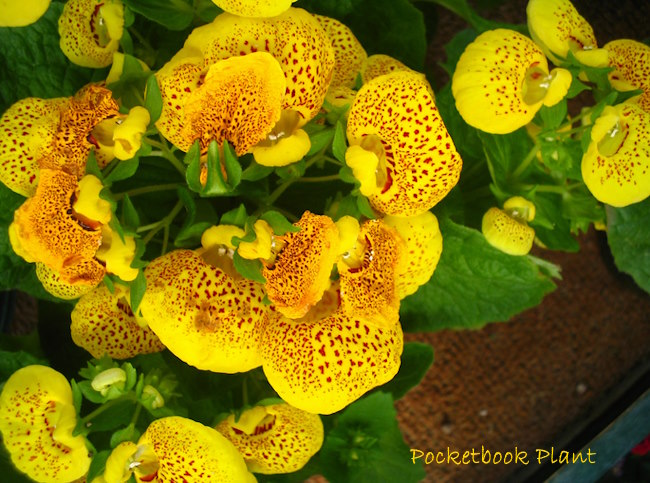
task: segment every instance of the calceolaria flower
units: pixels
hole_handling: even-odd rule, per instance
[[[216,5],[226,12],[236,15],[246,17],[273,17],[279,15],[290,8],[296,0],[212,0]]]
[[[124,8],[120,0],[68,0],[59,19],[60,48],[70,61],[80,66],[96,68],[105,67],[111,64],[114,54],[118,49],[124,26]]]
[[[100,358],[106,354],[114,359],[127,359],[137,355],[158,352],[164,350],[164,346],[148,326],[140,326],[141,322],[134,315],[128,302],[128,293],[119,285],[115,286],[115,290],[112,294],[105,285],[100,285],[81,297],[71,314],[71,333],[74,343],[85,349],[95,358]]]
[[[528,124],[543,105],[552,107],[564,98],[573,79],[569,71],[558,68],[549,71],[547,62],[543,52],[532,40],[515,31],[504,29],[497,29],[482,33],[466,48],[457,65],[452,81],[452,91],[458,111],[466,122],[476,128],[489,133],[502,134],[509,133]]]
[[[598,48],[592,27],[577,11],[569,0],[530,0],[527,7],[527,19],[528,27],[531,37],[553,63],[559,64],[568,57],[569,50],[582,63],[586,65],[600,67],[607,65],[607,50]]]
[[[245,372],[261,365],[261,358],[258,349],[261,339],[255,325],[268,309],[263,303],[264,293],[261,284],[240,277],[233,269],[227,272],[223,265],[228,264],[227,256],[211,253],[205,257],[210,260],[222,258],[214,265],[207,262],[197,252],[189,250],[176,250],[156,259],[150,263],[145,271],[147,286],[140,308],[143,317],[163,344],[181,360],[200,369],[226,373]]]
[[[218,424],[215,429],[232,442],[244,458],[250,471],[254,473],[270,474],[289,473],[300,470],[322,446],[324,435],[323,425],[318,415],[309,413],[285,404],[277,404],[265,406],[259,406],[246,410],[237,418],[232,414]]]
[[[403,216],[415,215],[428,210],[441,200],[456,184],[460,175],[462,161],[440,116],[430,87],[423,75],[410,71],[399,71],[377,77],[363,86],[359,91],[350,110],[347,127],[347,135],[350,146],[346,153],[346,162],[360,183],[361,192],[368,197],[373,208],[385,214]]]
[[[68,483],[86,475],[90,465],[90,457],[84,436],[73,436],[73,431],[77,423],[71,387],[66,378],[58,372],[46,366],[32,365],[17,370],[5,383],[0,396],[0,426],[3,442],[8,451],[15,466],[35,481],[46,483]]]
[[[591,131],[591,142],[582,159],[581,169],[585,184],[596,199],[611,206],[622,207],[639,202],[650,196],[650,146],[648,142],[650,135],[650,113],[642,109],[638,104],[626,102],[615,106],[607,106],[595,123]]]
[[[608,42],[603,48],[608,51],[609,66],[615,69],[607,75],[613,87],[620,91],[627,91],[640,89],[644,92],[634,99],[646,112],[650,112],[650,46],[633,40],[623,39]]]
[[[150,121],[150,114],[144,107],[136,106],[129,111],[128,115],[123,115],[119,114],[101,122],[93,129],[91,142],[95,143],[97,160],[100,168],[106,166],[112,159],[127,160],[133,158],[141,146],[141,139]]]
[[[384,54],[375,54],[368,57],[363,64],[360,73],[364,84],[377,77],[397,71],[413,71],[400,61],[394,58]]]
[[[176,416],[169,416],[152,422],[137,443],[125,442],[118,445],[113,451],[107,462],[105,471],[98,483],[126,482],[134,474],[138,482],[147,482],[170,483],[184,481],[208,481],[228,483],[253,483],[257,480],[248,470],[242,456],[231,442],[214,429],[189,419]]]
[[[25,2],[3,1],[0,5],[0,27],[20,27],[29,25],[37,21],[48,10],[51,0],[29,0]]]
[[[495,207],[489,209],[485,214],[482,221],[482,231],[487,241],[496,248],[510,255],[525,255],[531,250],[535,235],[534,229],[526,224],[535,218],[535,205],[522,197],[517,196],[509,199],[504,204],[503,210]]]

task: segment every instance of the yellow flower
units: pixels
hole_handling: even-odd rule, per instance
[[[116,275],[121,279],[128,282],[135,280],[139,272],[137,268],[132,268],[131,265],[135,256],[136,246],[135,239],[131,236],[125,235],[123,239],[112,231],[107,224],[102,227],[102,241],[101,245],[97,251],[95,257],[105,264],[106,271]]]
[[[110,203],[100,197],[100,193],[104,186],[99,179],[93,175],[85,175],[78,183],[75,199],[71,206],[75,212],[88,220],[92,220],[99,224],[104,225],[110,221],[112,214]]]
[[[635,101],[647,112],[650,112],[650,47],[640,42],[624,39],[620,39],[608,43],[603,47],[609,53],[609,65],[615,69],[608,74],[610,81],[615,89],[622,91],[626,91],[640,89],[644,91]]]
[[[577,11],[569,0],[530,0],[527,7],[527,15],[528,27],[532,38],[552,62],[558,65],[567,58],[570,50],[579,61],[586,65],[601,67],[607,65],[607,50],[597,48],[597,43],[591,26]]]
[[[104,473],[100,476],[92,480],[92,483],[127,483],[133,472],[130,465],[134,462],[133,457],[138,451],[137,445],[130,441],[120,443],[114,448],[106,461]]]
[[[65,5],[59,21],[60,47],[63,52],[71,62],[86,67],[100,68],[110,65],[113,59],[113,54],[118,50],[123,31],[124,21],[124,15],[123,6],[120,0],[69,0]]]
[[[269,298],[279,312],[290,318],[301,318],[318,302],[329,285],[329,277],[339,252],[338,229],[328,216],[316,215],[306,211],[295,225],[301,229],[297,232],[288,232],[284,235],[275,237],[276,247],[279,252],[273,262],[267,264],[262,273],[266,280],[265,289]]]
[[[42,263],[56,272],[62,281],[73,284],[97,285],[103,278],[105,271],[103,266],[93,259],[101,241],[101,222],[75,212],[71,200],[78,195],[78,186],[76,177],[59,170],[41,169],[39,183],[35,194],[24,202],[14,213],[14,236],[11,240],[16,252],[29,254],[30,260]]]
[[[118,52],[113,52],[113,58],[110,69],[105,82],[107,86],[119,81],[123,73],[125,58],[125,54]],[[144,72],[150,70],[147,64],[140,59],[136,59]]]
[[[214,247],[221,246],[231,250],[236,249],[232,242],[232,237],[244,237],[245,233],[243,229],[233,225],[219,225],[217,226],[212,226],[203,233],[201,239],[201,243],[204,249],[208,250]]]
[[[359,91],[350,110],[347,127],[347,136],[352,150],[350,157],[358,160],[358,146],[378,157],[374,171],[375,183],[371,182],[375,160],[371,155],[366,158],[371,161],[369,181],[366,175],[362,176],[362,187],[368,194],[372,207],[383,213],[401,216],[409,216],[427,211],[443,198],[458,181],[462,165],[462,161],[444,125],[437,108],[428,83],[421,74],[407,71],[400,71],[380,76],[365,84]],[[369,191],[363,188],[364,184],[369,187]]]
[[[99,166],[103,167],[114,158],[125,160],[133,158],[141,146],[141,141],[142,135],[146,132],[150,119],[149,112],[144,107],[136,106],[130,110],[128,115],[118,115],[105,120],[101,122],[94,128],[92,133],[97,143],[97,147],[96,154]]]
[[[572,80],[571,74],[565,69],[554,69],[549,73],[547,61],[542,51],[533,41],[517,32],[504,29],[497,29],[480,34],[466,49],[459,60],[452,81],[452,90],[458,111],[466,122],[476,128],[490,133],[503,134],[511,132],[528,124],[543,105],[551,106],[562,100],[567,92]]]
[[[11,0],[0,0],[0,27],[20,27],[29,25],[37,21],[48,9],[51,0],[28,0],[25,2],[18,2]]]
[[[289,473],[300,470],[323,445],[324,431],[320,417],[285,404],[276,405],[258,406],[243,412],[236,421],[232,414],[218,424],[215,429],[232,442],[243,456],[250,471],[254,473],[270,474]]]
[[[212,0],[216,5],[226,12],[243,17],[274,17],[281,14],[290,8],[291,4],[297,0]]]
[[[396,322],[389,327],[381,328],[376,324],[361,317],[336,312],[322,319],[307,318],[300,320],[291,320],[278,313],[271,314],[262,326],[265,343],[260,346],[263,360],[263,370],[270,384],[283,400],[295,407],[311,413],[322,414],[331,414],[342,409],[371,389],[390,381],[398,371],[403,347],[403,336],[400,324]]]
[[[80,177],[85,173],[85,164],[92,145],[88,140],[91,130],[102,120],[117,113],[118,107],[108,90],[98,86],[90,85],[80,90],[73,98],[40,99],[36,98],[23,99],[12,105],[0,118],[0,179],[7,187],[24,196],[31,196],[35,192],[40,168],[63,169]]]
[[[625,103],[614,106],[607,106],[595,123],[591,133],[591,140],[587,152],[583,155],[581,167],[583,179],[589,190],[598,201],[617,207],[623,207],[646,199],[650,194],[650,146],[648,142],[650,135],[650,114],[635,103]]]
[[[362,80],[364,84],[379,76],[398,71],[406,71],[415,72],[398,60],[383,54],[374,54],[376,55],[369,56],[363,64],[361,71]]]
[[[396,273],[396,290],[400,299],[412,294],[422,285],[428,282],[437,267],[443,248],[443,241],[438,222],[434,214],[428,211],[413,217],[404,217],[386,216],[381,220],[387,225],[395,229],[405,242],[406,264],[400,265]]]
[[[36,275],[46,291],[54,296],[64,300],[71,300],[76,299],[87,293],[93,289],[94,285],[86,283],[70,283],[63,281],[57,272],[53,270],[43,263],[38,262],[36,265]],[[94,264],[94,261],[89,261],[84,263],[91,268]],[[17,244],[13,244],[14,250]],[[16,226],[12,224],[11,227]]]
[[[252,260],[257,259],[267,260],[271,258],[273,231],[269,224],[263,220],[257,220],[254,224],[254,230],[256,237],[254,241],[250,242],[240,242],[237,251],[241,257]]]
[[[262,303],[264,296],[262,285],[253,281],[237,278],[221,269],[208,263],[195,252],[188,250],[176,250],[156,259],[150,263],[145,271],[147,287],[139,309],[151,329],[165,346],[183,361],[200,369],[229,373],[244,372],[259,366],[262,362],[258,350],[261,340],[255,325],[268,308]]]
[[[489,209],[485,214],[482,221],[482,231],[488,242],[496,248],[510,255],[526,255],[532,247],[535,235],[534,229],[528,226],[527,222],[533,220],[535,215],[535,206],[529,201],[521,197],[513,197],[504,202],[504,210],[494,207]]]
[[[276,167],[285,166],[300,161],[307,153],[311,147],[311,142],[307,133],[298,127],[301,123],[301,119],[298,111],[288,110],[283,110],[279,120],[267,134],[265,138],[252,148],[252,152],[255,160],[259,165]]]
[[[7,380],[0,395],[0,428],[4,444],[11,456],[11,460],[18,469],[37,481],[47,483],[68,483],[85,475],[89,469],[90,459],[85,439],[81,436],[73,436],[73,431],[76,425],[76,413],[73,403],[72,390],[66,378],[58,372],[48,367],[36,365],[31,365],[18,370]]]
[[[165,348],[156,335],[147,327],[141,327],[135,317],[127,300],[127,294],[117,286],[112,294],[104,284],[83,295],[77,303],[71,314],[71,330],[72,338],[75,344],[86,349],[95,359],[107,354],[114,359],[125,359],[133,357],[139,354],[147,354],[161,351]]]
[[[291,8],[282,14],[269,18],[245,18],[225,13],[216,17],[212,24],[196,28],[187,39],[184,47],[156,74],[163,99],[163,110],[157,125],[162,134],[174,144],[186,152],[198,137],[205,147],[213,138],[222,143],[224,137],[234,145],[238,154],[246,153],[269,134],[276,136],[272,131],[275,123],[279,121],[281,110],[298,112],[299,120],[296,129],[300,128],[319,112],[330,82],[334,63],[334,54],[328,38],[316,19],[304,10]],[[218,68],[209,83],[211,69],[223,60],[231,58],[230,62],[225,65],[234,67],[218,75],[222,68]],[[220,102],[205,120],[205,105],[212,98]],[[253,65],[252,61],[233,58],[263,59]],[[227,135],[220,134],[224,129],[233,131]],[[276,60],[275,64],[267,59],[268,54]],[[191,98],[195,107],[187,106]]]

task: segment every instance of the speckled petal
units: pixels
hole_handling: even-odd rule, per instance
[[[225,483],[252,483],[257,480],[249,473],[244,460],[232,443],[214,429],[183,417],[173,416],[153,421],[139,440],[138,446],[149,446],[158,458],[159,467],[152,479],[136,473],[138,482],[153,481],[160,483],[188,482]]]
[[[0,0],[0,27],[20,27],[29,25],[37,21],[48,9],[51,0],[29,0],[18,2],[14,0]]]
[[[400,324],[396,322],[391,328],[383,329],[358,317],[350,317],[339,312],[319,321],[294,321],[280,316],[268,319],[263,336],[267,342],[261,346],[264,372],[269,382],[283,400],[295,407],[315,414],[330,414],[342,409],[371,389],[390,381],[398,371],[403,347],[403,336]]]
[[[435,105],[428,82],[419,74],[411,72],[395,72],[374,79],[362,87],[357,95],[349,113],[347,135],[351,146],[360,144],[365,136],[376,135],[380,138],[386,160],[386,181],[380,193],[370,197],[371,205],[380,212],[393,215],[408,216],[427,211],[444,197],[458,181],[462,165],[461,159]]]
[[[340,277],[340,287],[341,311],[351,317],[360,317],[381,327],[391,327],[397,322],[400,303],[400,298],[396,290],[396,280],[398,272],[404,271],[406,264],[406,247],[396,230],[378,220],[370,220],[363,224],[358,238],[363,245],[361,265],[357,267],[349,267],[343,260],[337,264]]]
[[[0,120],[0,179],[7,187],[24,196],[31,196],[35,191],[38,180],[38,160],[41,156],[43,146],[53,143],[59,123],[61,110],[66,108],[70,102],[68,98],[45,99],[33,98],[26,98],[15,103],[3,114]]]
[[[482,220],[482,231],[487,241],[496,248],[508,254],[517,256],[526,255],[532,247],[535,235],[534,229],[518,221],[499,208],[493,207],[486,212]]]
[[[60,47],[63,52],[70,61],[80,66],[97,68],[109,66],[113,59],[113,54],[118,50],[124,24],[123,11],[123,6],[120,0],[68,0],[59,19]]]
[[[290,318],[299,318],[304,316],[314,304],[318,302],[329,285],[329,277],[338,254],[338,228],[328,216],[316,215],[306,211],[295,225],[301,228],[299,232],[288,232],[284,235],[276,238],[283,247],[272,266],[264,268],[263,275],[267,281],[265,285],[266,292],[278,311]]]
[[[296,0],[212,0],[216,5],[226,12],[243,17],[273,17],[279,15],[290,8]]]
[[[117,290],[112,294],[105,285],[101,285],[82,297],[77,303],[71,314],[71,332],[74,343],[85,349],[95,358],[100,358],[106,354],[115,359],[126,359],[141,354],[145,354],[163,351],[165,347],[154,333],[147,327],[141,327],[137,322],[123,293]]]
[[[634,103],[625,103],[606,107],[600,118],[596,120],[591,136],[591,142],[587,151],[582,158],[582,175],[585,183],[595,198],[604,203],[617,207],[623,207],[643,200],[650,196],[650,146],[648,142],[650,138],[650,114]],[[600,123],[608,116],[615,116],[622,126],[626,133],[618,150],[610,156],[601,153],[598,145],[605,135]]]
[[[33,365],[18,370],[7,380],[0,396],[0,428],[4,444],[11,456],[11,460],[18,469],[37,481],[47,483],[65,483],[78,479],[87,473],[90,463],[89,451],[82,436],[71,436],[77,420],[70,385],[63,375],[49,367]]]
[[[323,423],[318,415],[309,413],[285,404],[278,404],[266,406],[258,406],[241,414],[239,423],[251,416],[255,425],[248,431],[241,431],[241,425],[235,422],[235,416],[231,415],[217,425],[216,429],[235,445],[238,450],[243,456],[250,471],[256,473],[268,474],[289,473],[300,470],[322,446],[324,435]]]
[[[398,60],[387,55],[381,54],[374,54],[376,55],[369,56],[363,64],[361,71],[362,80],[364,84],[379,76],[398,71],[406,71],[415,72]]]
[[[509,133],[529,123],[542,105],[542,100],[529,105],[523,100],[523,89],[527,71],[532,66],[536,66],[548,73],[548,66],[545,56],[537,45],[528,38],[514,31],[503,29],[497,29],[480,34],[466,49],[459,60],[452,81],[452,90],[458,111],[467,123],[483,131],[499,134]]]
[[[335,56],[335,64],[330,88],[348,87],[351,88],[355,85],[357,76],[367,57],[366,51],[348,27],[336,19],[319,15],[315,16],[331,41]]]
[[[618,90],[631,90],[640,89],[644,91],[643,93],[636,101],[646,112],[650,112],[650,47],[640,42],[625,39],[621,39],[607,43],[603,48],[608,51],[609,57],[609,65],[616,69],[608,74],[613,86]]]
[[[532,38],[541,48],[551,61],[558,64],[567,57],[569,50],[592,50],[598,46],[591,26],[577,11],[569,0],[529,0],[527,8],[527,15],[528,27]]]
[[[156,125],[166,138],[183,149],[186,144],[178,134],[183,122],[184,103],[188,97],[201,84],[201,77],[207,74],[210,66],[223,59],[258,52],[268,52],[278,61],[286,78],[286,88],[281,108],[299,112],[302,126],[319,112],[330,82],[334,65],[334,54],[328,38],[316,19],[304,10],[292,8],[278,16],[270,18],[244,18],[225,13],[216,17],[213,23],[194,29],[186,41],[185,46],[157,74],[163,100],[163,111]]]
[[[406,264],[401,266],[396,272],[396,290],[400,299],[412,294],[422,285],[429,281],[437,266],[443,249],[443,241],[437,218],[430,211],[413,217],[399,217],[387,216],[383,218],[383,222],[397,231],[406,244]]]
[[[46,291],[56,297],[66,300],[73,300],[78,298],[92,290],[102,279],[98,276],[95,284],[95,277],[83,278],[77,283],[73,284],[62,281],[58,273],[54,271],[42,263],[36,263],[36,275]],[[90,262],[89,270],[93,271],[94,266],[94,262]],[[103,277],[103,271],[101,271],[101,277]]]
[[[200,369],[227,373],[244,372],[259,366],[262,362],[258,350],[260,342],[259,333],[255,331],[255,325],[268,309],[262,302],[264,295],[261,284],[248,280],[235,279],[220,269],[207,263],[195,252],[188,250],[178,250],[169,253],[151,262],[145,272],[147,279],[147,288],[140,307],[142,315],[165,346],[183,361]]]
[[[34,261],[43,263],[60,275],[62,282],[77,283],[86,271],[96,276],[99,272],[87,266],[86,262],[92,262],[101,240],[101,233],[97,227],[92,227],[86,224],[89,220],[80,220],[76,218],[71,206],[71,200],[77,188],[77,178],[62,171],[42,169],[40,173],[40,180],[35,195],[27,200],[14,212],[14,220],[17,241],[21,247]],[[103,273],[103,267],[96,262],[95,263]],[[76,270],[83,269],[83,273]]]

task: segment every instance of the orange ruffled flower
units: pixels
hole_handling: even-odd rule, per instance
[[[244,372],[259,366],[262,362],[258,350],[261,340],[260,335],[255,329],[256,323],[268,309],[262,302],[264,295],[262,286],[255,282],[231,276],[223,270],[206,262],[198,253],[190,250],[176,250],[156,259],[150,263],[145,271],[147,286],[140,308],[143,318],[148,322],[151,329],[165,346],[183,361],[200,369],[229,373]]]
[[[87,139],[93,128],[103,120],[118,113],[117,103],[112,99],[110,90],[91,84],[80,90],[74,97],[50,99],[26,98],[14,104],[5,112],[0,120],[0,179],[7,187],[24,196],[33,196],[38,180],[39,168],[60,169],[80,177],[85,173],[86,161],[92,145]]]
[[[265,406],[257,406],[243,412],[235,421],[235,416],[231,414],[216,426],[216,430],[232,442],[243,456],[250,471],[254,473],[270,474],[289,473],[300,470],[321,447],[324,439],[324,430],[320,417],[285,404],[277,404]]]
[[[583,179],[589,190],[597,200],[615,207],[622,207],[645,200],[650,194],[650,146],[647,141],[650,137],[650,114],[637,104],[627,102],[613,106],[607,106],[595,123],[591,132],[591,140],[587,152],[583,155],[581,167]]]
[[[149,327],[141,327],[127,302],[126,293],[117,286],[113,294],[106,286],[101,285],[83,296],[77,303],[71,314],[71,330],[72,338],[75,344],[85,349],[95,358],[100,358],[106,354],[114,359],[125,359],[133,357],[139,354],[147,354],[162,351],[165,347]]]
[[[72,390],[66,378],[58,372],[48,367],[36,365],[31,365],[18,370],[7,380],[0,395],[0,428],[4,444],[10,454],[13,464],[20,470],[36,481],[48,483],[66,483],[85,476],[90,466],[90,458],[85,439],[81,436],[73,436],[73,431],[76,425],[76,413],[73,403]]]
[[[111,64],[114,53],[118,50],[123,31],[124,21],[124,9],[120,0],[67,0],[59,20],[60,48],[70,61],[80,66],[96,68],[105,67]]]
[[[266,279],[265,290],[276,309],[287,317],[296,319],[302,317],[318,302],[329,285],[330,274],[338,256],[338,242],[339,232],[333,221],[328,216],[316,215],[306,211],[295,225],[301,228],[299,232],[288,232],[282,236],[275,237],[275,244],[281,248],[273,263],[263,269],[263,275]]]
[[[421,74],[405,71],[379,76],[361,88],[350,110],[347,128],[347,135],[350,147],[346,153],[346,161],[361,182],[361,192],[369,197],[370,202],[376,210],[390,215],[409,216],[427,211],[442,199],[457,184],[462,166],[462,161],[440,116],[428,83]]]
[[[296,111],[299,115],[298,129],[319,112],[329,85],[334,65],[334,54],[328,38],[316,19],[304,10],[291,8],[280,15],[269,18],[244,18],[225,13],[216,17],[213,23],[194,29],[186,41],[185,46],[156,74],[163,99],[163,110],[157,125],[163,135],[182,150],[188,150],[200,133],[182,128],[186,122],[186,104],[191,95],[202,87],[211,67],[222,60],[258,52],[266,52],[275,58],[284,74],[286,85],[280,107],[283,111]],[[233,118],[226,111],[215,115],[222,116],[231,124],[233,130],[254,133],[248,140],[263,139],[270,131],[267,125],[241,125],[246,114]],[[247,97],[258,98],[256,93],[238,89],[230,94],[232,99]],[[278,83],[272,73],[274,69],[269,68],[265,82]],[[238,154],[248,151],[250,145],[240,145],[234,144]],[[266,108],[256,100],[248,107],[262,110]],[[236,83],[225,80],[219,82],[235,89]],[[224,136],[219,129],[213,129],[215,135]],[[223,138],[217,136],[216,141],[221,142]]]
[[[496,29],[481,34],[466,48],[457,65],[452,81],[452,91],[458,111],[466,122],[472,126],[489,133],[502,134],[509,133],[528,124],[543,105],[550,106],[555,105],[563,99],[567,92],[572,80],[570,72],[564,69],[554,69],[549,73],[548,65],[543,52],[532,40],[515,31],[504,29]]]
[[[609,58],[609,65],[615,69],[608,74],[610,81],[615,89],[622,91],[626,91],[639,89],[643,90],[643,94],[634,99],[646,112],[650,112],[650,47],[645,44],[633,40],[623,39],[608,42],[603,48],[608,51]]]

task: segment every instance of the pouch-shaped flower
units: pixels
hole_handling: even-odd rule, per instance
[[[509,199],[504,203],[503,210],[495,207],[490,208],[484,215],[482,221],[482,231],[488,243],[507,254],[519,256],[528,254],[531,249],[535,236],[534,230],[526,223],[533,220],[535,216],[535,205],[522,197],[517,196]]]
[[[216,5],[226,12],[236,15],[246,17],[273,17],[279,15],[288,9],[297,0],[212,0]]]
[[[21,2],[17,2],[9,0],[3,0],[0,4],[0,27],[20,27],[29,25],[37,21],[48,10],[51,0],[29,0]]]
[[[0,396],[0,429],[4,444],[8,451],[15,466],[34,480],[45,483],[67,483],[85,476],[90,466],[90,454],[83,436],[73,436],[73,431],[76,425],[76,413],[73,403],[72,391],[67,379],[60,373],[46,366],[29,365],[13,373],[5,383]]]
[[[615,69],[607,75],[613,87],[618,90],[625,91],[640,89],[644,92],[637,98],[633,99],[647,112],[650,112],[650,46],[633,40],[623,39],[619,39],[608,43],[603,47],[608,53],[609,66]]]
[[[250,471],[254,473],[270,474],[289,473],[300,470],[322,446],[324,435],[323,425],[318,415],[309,413],[285,404],[265,405],[246,410],[237,418],[231,414],[217,425],[216,429],[235,445],[244,458]]]

